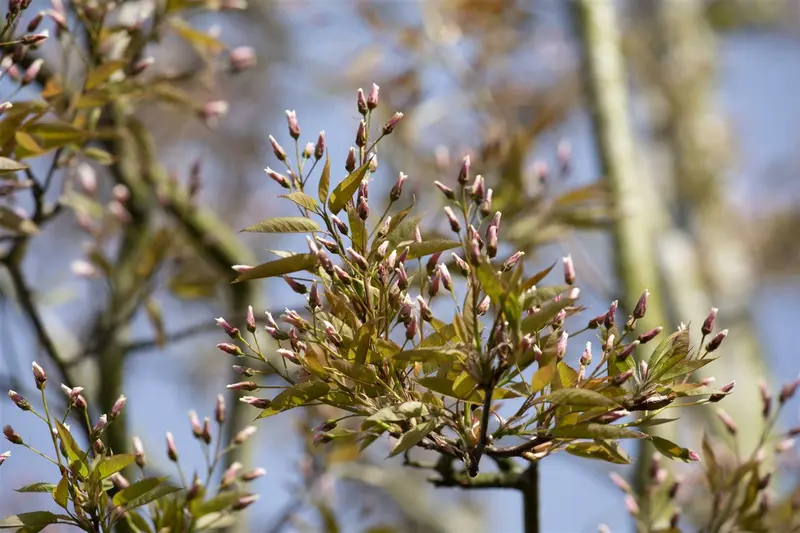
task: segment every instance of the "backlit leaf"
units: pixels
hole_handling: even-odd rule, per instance
[[[119,60],[115,61],[109,61],[102,64],[89,72],[86,78],[85,87],[86,90],[90,90],[99,86],[105,82],[116,72],[123,68],[127,63],[126,61]]]
[[[317,259],[316,255],[310,254],[297,254],[292,256],[261,264],[248,271],[240,274],[233,282],[237,282],[279,276],[308,269],[314,267],[317,263]]]
[[[31,527],[45,526],[51,524],[57,523],[59,519],[64,520],[70,520],[70,516],[59,515],[46,511],[35,511],[8,516],[4,519],[0,521],[0,529],[30,526]]]
[[[5,205],[0,205],[0,227],[10,230],[16,233],[27,235],[33,235],[38,233],[38,226],[32,221],[22,217],[16,211]]]
[[[437,424],[437,420],[433,419],[420,424],[403,434],[393,447],[389,455],[390,457],[395,456],[408,450],[421,442],[430,432],[434,430]]]
[[[360,184],[369,170],[369,161],[368,161],[344,178],[342,182],[337,185],[332,192],[328,201],[329,210],[336,214],[343,209],[348,200],[352,198],[353,194],[357,191]]]
[[[6,157],[0,157],[0,175],[27,169],[30,168],[26,165],[13,160]]]
[[[330,162],[329,155],[326,150],[326,158],[325,163],[322,170],[318,187],[318,196],[321,202],[324,204],[327,202],[330,184]]]
[[[571,454],[580,457],[600,460],[616,464],[630,464],[630,457],[618,446],[611,443],[597,442],[579,442],[570,444],[566,447],[566,451]]]
[[[84,477],[88,475],[88,465],[86,459],[86,455],[80,448],[67,428],[61,423],[61,422],[56,421],[57,432],[64,445],[71,464],[75,462],[79,463],[79,474]]]
[[[541,367],[533,374],[531,385],[531,394],[535,394],[542,391],[545,388],[550,385],[556,373],[556,360],[554,360],[543,367]]]
[[[455,361],[459,359],[460,352],[452,350],[445,350],[434,348],[419,348],[421,349],[409,350],[395,354],[393,360],[412,362],[410,361],[417,361],[425,363],[431,362],[444,363]]]
[[[633,438],[637,439],[647,437],[644,433],[632,430],[616,425],[590,423],[572,426],[555,428],[548,433],[552,436],[559,438],[609,439],[622,439]]]
[[[42,482],[39,482],[24,486],[18,489],[15,489],[16,492],[24,493],[39,492],[45,492],[50,493],[56,488],[56,484]]]
[[[532,333],[537,332],[544,328],[561,310],[575,303],[576,300],[571,298],[565,293],[560,300],[556,301],[551,300],[547,302],[535,313],[524,318],[521,325],[523,333]]]
[[[556,265],[555,261],[551,266],[541,271],[529,278],[522,284],[521,288],[524,292],[531,289],[546,277],[552,270]]]
[[[184,39],[190,43],[200,51],[218,52],[224,49],[224,45],[218,40],[209,34],[194,28],[182,20],[177,18],[169,18],[169,25]]]
[[[655,436],[651,437],[651,441],[655,448],[665,456],[672,459],[680,459],[686,462],[690,462],[693,460],[690,456],[691,450],[684,448],[669,440],[661,437]]]
[[[379,423],[390,423],[403,421],[418,417],[423,417],[428,415],[428,407],[420,401],[412,401],[390,406],[383,408],[366,418],[362,424],[362,430]]]
[[[131,454],[118,454],[110,457],[104,457],[95,468],[99,479],[104,479],[112,475],[117,472],[121,471],[134,462],[135,456]]]
[[[654,351],[650,358],[650,366],[648,372],[648,380],[653,382],[660,381],[663,375],[688,356],[689,350],[690,337],[688,327],[674,333],[669,337],[660,343]]]
[[[427,336],[418,346],[422,348],[435,347],[443,346],[456,336],[455,326],[452,324],[447,324],[435,332]]]
[[[67,476],[62,476],[61,480],[53,491],[52,494],[54,501],[61,507],[65,509],[67,508],[68,499],[69,495],[69,482]]]
[[[149,477],[141,480],[128,486],[115,494],[112,501],[115,506],[125,505],[135,499],[140,497],[153,490],[165,481],[167,477],[158,478],[156,477]]]
[[[612,399],[592,390],[580,388],[570,388],[566,389],[559,389],[550,393],[549,395],[538,398],[534,403],[541,403],[545,402],[557,405],[562,405],[592,407],[621,407],[618,403]]]
[[[293,202],[297,205],[301,207],[305,208],[315,213],[318,205],[314,198],[299,191],[295,191],[290,193],[280,196],[282,198],[286,198]]]
[[[264,418],[295,407],[303,405],[320,398],[326,395],[331,390],[327,383],[316,381],[309,381],[307,382],[298,384],[285,389],[274,398],[271,405],[260,414],[258,418]]]
[[[300,233],[320,231],[321,229],[318,223],[305,217],[277,217],[263,220],[256,224],[245,228],[240,231],[247,232],[274,233]]]
[[[436,240],[424,241],[420,243],[415,242],[409,245],[409,250],[408,259],[414,259],[423,257],[459,247],[462,244],[458,241],[442,239],[438,239]]]

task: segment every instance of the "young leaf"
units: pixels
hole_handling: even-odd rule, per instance
[[[531,385],[531,395],[533,395],[540,392],[551,383],[556,373],[556,361],[554,358],[550,363],[538,369],[533,375]]]
[[[317,257],[312,254],[297,254],[259,265],[248,271],[241,273],[234,281],[234,283],[256,279],[279,276],[311,268],[315,266],[317,262]]]
[[[0,521],[0,529],[13,528],[23,528],[22,531],[27,531],[26,525],[29,528],[39,528],[37,531],[46,526],[52,524],[59,523],[59,520],[66,521],[71,521],[71,517],[64,515],[59,515],[46,511],[35,511],[8,516],[4,519]]]
[[[565,293],[560,300],[556,301],[550,300],[543,305],[536,313],[528,316],[522,320],[521,327],[523,333],[532,333],[540,331],[543,328],[563,309],[575,303],[574,299],[570,298]],[[528,308],[525,303],[522,308]]]
[[[57,420],[56,422],[57,432],[65,447],[70,464],[77,462],[80,466],[78,471],[81,476],[88,476],[88,465],[86,459],[86,455],[82,451],[67,428]]]
[[[322,170],[318,187],[318,196],[320,200],[324,205],[327,201],[330,183],[330,160],[328,154],[326,150],[326,158],[324,166]]]
[[[403,434],[396,443],[389,454],[390,457],[395,456],[408,450],[421,442],[430,432],[434,430],[437,424],[437,420],[433,419],[420,424]]]
[[[290,193],[279,196],[282,198],[286,198],[293,202],[297,205],[301,207],[305,208],[313,212],[316,212],[318,205],[314,198],[299,191],[295,191]]]
[[[331,362],[332,367],[337,370],[342,374],[350,378],[363,384],[374,384],[377,378],[377,371],[373,365],[369,365],[354,363],[341,359],[333,359]]]
[[[56,488],[56,484],[41,482],[30,484],[14,490],[17,492],[22,493],[44,492],[51,493]]]
[[[660,377],[678,363],[683,360],[688,356],[690,337],[688,328],[685,328],[672,334],[658,345],[651,356],[648,374],[650,382],[661,381]]]
[[[135,456],[131,454],[119,454],[109,457],[104,457],[94,469],[99,480],[105,479],[113,474],[122,470],[134,462]]]
[[[125,518],[129,524],[133,529],[137,533],[153,533],[153,531],[146,519],[140,514],[136,511],[129,511],[125,513]]]
[[[409,350],[398,353],[394,355],[393,359],[399,361],[411,362],[412,361],[417,361],[425,363],[431,362],[440,363],[447,363],[459,360],[460,352],[453,350],[444,350],[433,348],[420,348],[422,349]]]
[[[295,407],[303,405],[326,395],[330,390],[329,385],[323,382],[315,381],[309,381],[307,382],[298,384],[284,390],[275,397],[270,406],[262,411],[258,418],[264,418]]]
[[[134,509],[148,504],[183,489],[163,483],[156,487],[138,496],[129,499],[124,507],[128,510]]]
[[[537,284],[545,278],[552,270],[556,265],[555,261],[551,266],[541,271],[529,278],[522,284],[521,289],[522,291],[526,291],[531,289]]]
[[[68,499],[69,495],[69,483],[68,479],[66,475],[64,475],[52,493],[52,496],[55,502],[61,507],[65,509],[67,508]]]
[[[241,232],[281,233],[300,233],[320,231],[320,226],[314,221],[304,217],[280,217],[263,220],[254,225],[244,228]]]
[[[360,184],[369,170],[369,160],[361,166],[345,177],[343,181],[336,186],[332,192],[328,201],[329,209],[335,214],[342,210],[348,200],[352,198],[353,194],[357,191]]]
[[[456,332],[454,324],[447,324],[425,338],[419,345],[420,348],[441,347],[446,344],[456,336]]]
[[[602,442],[580,442],[569,444],[566,448],[567,453],[580,457],[605,461],[616,464],[630,464],[630,457],[618,446],[613,445]]]
[[[6,157],[0,157],[0,175],[27,169],[30,168],[26,165],[13,160]]]
[[[163,483],[169,477],[158,478],[154,477],[145,478],[123,489],[114,495],[113,499],[112,499],[114,506],[126,505],[133,500],[138,498],[148,493]]]
[[[658,381],[663,382],[668,382],[680,377],[691,373],[699,369],[716,360],[716,358],[707,358],[703,359],[700,359],[688,361],[680,361],[665,372],[658,378]]]
[[[85,90],[90,90],[95,88],[102,84],[112,76],[116,72],[126,66],[127,62],[120,60],[115,61],[109,61],[102,64],[98,67],[89,72],[86,78],[85,85]]]
[[[234,490],[230,490],[218,494],[206,501],[192,501],[191,506],[192,516],[198,517],[223,511],[227,509],[241,497],[246,494]]]
[[[604,439],[623,439],[632,438],[637,439],[646,437],[647,435],[641,432],[628,429],[617,425],[591,423],[572,426],[555,428],[548,433],[553,437],[560,438]]]
[[[441,252],[459,247],[462,244],[458,241],[442,239],[437,239],[418,243],[414,242],[409,245],[409,250],[408,259],[415,259],[430,255],[439,252]]]
[[[690,462],[694,460],[691,456],[692,452],[688,448],[683,448],[673,442],[661,437],[654,436],[651,437],[651,441],[656,449],[663,455],[671,459],[680,459],[686,462]]]
[[[362,425],[362,430],[379,423],[387,423],[403,421],[418,417],[423,417],[428,415],[428,407],[421,402],[414,401],[398,404],[383,408],[365,419]]]
[[[621,406],[614,400],[594,391],[580,388],[570,388],[568,389],[559,389],[546,396],[541,397],[536,399],[534,403],[541,403],[546,402],[557,405],[583,406],[586,407],[604,407],[617,408]]]

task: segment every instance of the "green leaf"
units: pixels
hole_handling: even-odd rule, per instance
[[[330,162],[329,155],[326,149],[326,158],[325,163],[322,170],[318,187],[318,197],[323,204],[326,204],[329,191],[330,183]]]
[[[544,367],[540,367],[533,375],[531,385],[531,395],[541,392],[545,387],[549,386],[556,374],[556,360],[554,359]]]
[[[404,220],[407,216],[413,209],[415,204],[412,200],[412,204],[406,208],[403,209],[397,213],[392,217],[388,228],[387,235],[392,233]]]
[[[195,530],[200,531],[211,529],[220,530],[228,527],[236,523],[236,517],[231,513],[213,512],[202,516],[195,521]]]
[[[112,501],[115,506],[125,505],[134,500],[144,495],[153,490],[164,482],[169,477],[156,478],[158,477],[148,477],[150,478],[145,478],[123,489],[119,492],[115,494]]]
[[[532,333],[537,332],[544,328],[561,310],[575,303],[575,299],[569,297],[568,294],[563,294],[560,300],[556,301],[550,300],[542,305],[538,312],[528,316],[522,320],[521,327],[523,333]]]
[[[638,421],[629,424],[637,427],[647,427],[660,425],[676,421],[679,419],[677,418],[652,418],[644,420]]]
[[[31,484],[27,485],[15,490],[16,492],[23,493],[35,493],[42,492],[51,493],[56,488],[55,484],[43,482],[38,482]]]
[[[658,345],[649,359],[650,365],[648,372],[648,381],[655,382],[659,381],[662,376],[674,366],[686,358],[689,351],[690,336],[688,328],[685,328],[672,334]]]
[[[367,240],[365,221],[360,218],[355,208],[349,205],[345,207],[348,219],[353,247],[358,253],[364,254],[365,252],[366,238]]]
[[[299,233],[321,231],[320,226],[314,221],[304,217],[280,217],[263,220],[255,225],[243,229],[242,232],[280,233]]]
[[[686,462],[694,461],[690,458],[691,450],[684,448],[669,440],[661,437],[655,436],[651,437],[651,441],[656,449],[663,455],[671,459],[680,459]]]
[[[394,355],[393,359],[406,362],[417,361],[425,363],[447,363],[457,361],[461,353],[455,350],[445,350],[434,348],[419,348],[419,349],[403,351]]]
[[[420,243],[414,242],[409,245],[409,250],[408,259],[415,259],[452,249],[459,247],[461,243],[457,241],[442,239],[437,239],[435,240],[424,241]]]
[[[61,507],[65,509],[67,508],[68,499],[69,495],[69,483],[68,479],[66,475],[64,475],[52,493],[52,496],[55,502]]]
[[[125,508],[129,510],[143,506],[158,500],[178,491],[183,490],[184,489],[163,483],[152,489],[137,497],[131,499],[125,504]]]
[[[622,439],[635,438],[633,439],[645,438],[647,435],[641,432],[628,429],[617,425],[591,423],[555,428],[549,432],[550,436],[558,438],[610,439]]]
[[[329,209],[335,214],[342,210],[347,202],[358,189],[359,185],[369,170],[369,161],[368,161],[344,178],[342,182],[335,187],[328,200]]]
[[[598,442],[579,442],[570,444],[566,447],[566,451],[572,455],[585,458],[600,460],[616,464],[630,464],[630,458],[620,447],[608,443]]]
[[[440,347],[446,344],[456,336],[456,332],[454,324],[447,324],[433,333],[427,336],[419,345],[420,348]]]
[[[556,265],[555,261],[551,266],[541,271],[529,278],[522,284],[521,289],[524,291],[530,290],[547,276],[552,270]]]
[[[314,267],[317,263],[317,259],[316,255],[310,254],[298,254],[261,264],[248,271],[241,273],[234,281],[234,283],[250,280],[279,276],[308,269]]]
[[[131,454],[119,454],[109,457],[104,457],[95,468],[99,480],[105,479],[113,474],[122,470],[134,462],[135,456]]]
[[[79,143],[85,141],[89,135],[88,132],[76,128],[70,124],[49,122],[41,122],[25,128],[27,132],[40,138],[40,145],[45,149],[50,149],[75,143]]]
[[[500,278],[491,265],[487,263],[483,263],[477,268],[476,273],[483,290],[490,298],[495,305],[501,305],[508,296],[508,291],[502,282]]]
[[[13,160],[6,157],[0,157],[0,175],[15,172],[20,170],[24,170],[30,168],[26,165]]]
[[[447,396],[477,403],[481,401],[481,396],[475,392],[476,382],[465,373],[461,374],[467,376],[459,380],[457,377],[458,385],[454,380],[444,377],[438,377],[430,376],[417,379],[418,383],[432,391]]]
[[[262,411],[258,418],[264,418],[295,407],[303,405],[327,395],[330,390],[328,383],[316,381],[308,381],[285,389],[274,398],[270,406]]]
[[[111,165],[116,159],[113,155],[106,151],[96,147],[86,147],[82,152],[84,156],[95,161],[101,165],[106,166]]]
[[[585,407],[610,407],[617,408],[621,407],[616,401],[592,390],[580,388],[569,388],[567,389],[559,389],[550,393],[551,394],[536,399],[534,403],[543,403],[545,402],[557,405],[582,406]]]
[[[333,359],[331,362],[332,367],[344,375],[363,384],[374,384],[377,378],[377,372],[374,366],[350,362],[342,359]]]
[[[20,216],[16,211],[5,205],[0,205],[0,227],[13,231],[13,232],[25,235],[33,235],[37,234],[39,230],[37,225],[32,221]]]
[[[90,90],[99,86],[109,79],[114,73],[126,66],[126,61],[119,60],[115,61],[110,61],[102,64],[98,67],[94,69],[87,75],[85,85],[85,90]]]
[[[42,527],[52,524],[59,523],[59,520],[64,521],[71,521],[71,516],[56,514],[46,511],[36,511],[12,515],[0,520],[0,529],[26,527]],[[28,532],[28,529],[23,530]]]
[[[145,518],[140,514],[136,511],[130,511],[125,513],[125,518],[131,527],[136,528],[133,530],[142,533],[152,533],[152,529]]]
[[[718,358],[707,358],[703,359],[699,359],[687,361],[680,361],[660,376],[659,376],[658,381],[664,382],[668,382],[685,375],[692,373],[699,369],[716,360]]]
[[[220,41],[208,34],[194,28],[182,20],[177,18],[170,18],[168,22],[170,26],[174,29],[176,33],[195,47],[200,52],[218,52],[224,49],[224,45]]]
[[[80,464],[79,473],[82,476],[87,476],[89,472],[85,453],[80,448],[67,428],[57,420],[56,425],[59,436],[62,441],[67,452],[68,457],[71,465],[76,461]]]
[[[295,191],[290,193],[280,196],[282,198],[286,198],[293,202],[297,205],[301,207],[305,208],[313,212],[317,212],[318,204],[314,198],[299,191]]]
[[[191,511],[193,516],[198,517],[223,511],[227,509],[241,497],[245,495],[245,493],[232,490],[222,492],[205,501],[193,501],[191,504]]]
[[[402,435],[392,449],[389,455],[391,457],[407,451],[421,442],[430,432],[434,430],[437,424],[437,419],[429,420],[416,426]]]
[[[428,407],[420,401],[411,401],[386,407],[376,412],[364,420],[362,424],[362,429],[366,429],[377,424],[383,423],[383,424],[408,420],[412,418],[423,417],[428,415]]]

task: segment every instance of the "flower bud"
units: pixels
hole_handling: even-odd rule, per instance
[[[31,33],[36,31],[41,23],[46,13],[44,11],[40,11],[29,23],[27,27],[27,32]]]
[[[489,308],[491,301],[490,297],[487,295],[480,301],[476,309],[477,315],[481,316],[485,315]]]
[[[710,335],[714,328],[715,323],[718,311],[718,308],[712,308],[711,311],[704,321],[701,329],[701,333],[705,336]]]
[[[287,189],[291,189],[291,185],[289,181],[286,177],[281,174],[276,172],[268,167],[264,170],[268,176],[282,187]]]
[[[592,361],[592,347],[591,342],[586,342],[585,349],[581,357],[580,362],[581,365],[586,366],[590,365]]]
[[[9,390],[8,395],[9,397],[15,404],[19,408],[23,411],[29,411],[31,408],[30,403],[26,400],[18,393],[12,390]]]
[[[485,184],[484,179],[482,175],[477,175],[470,190],[473,201],[478,205],[484,201],[485,195]]]
[[[619,489],[628,494],[632,493],[632,489],[629,483],[623,479],[620,475],[615,472],[610,472],[609,476],[611,480]]]
[[[709,401],[714,403],[718,402],[723,399],[726,395],[730,393],[735,386],[736,381],[734,380],[720,388],[720,394],[714,394],[709,397]]]
[[[452,292],[453,288],[452,278],[446,265],[444,264],[440,264],[439,269],[442,281],[444,287],[446,291]]]
[[[461,228],[460,224],[455,215],[452,209],[448,205],[444,209],[446,215],[452,231],[455,233],[459,233]]]
[[[380,244],[376,250],[376,255],[377,253],[378,258],[383,258],[386,254],[388,249],[389,243],[388,241],[385,241]]]
[[[611,383],[615,386],[620,386],[626,382],[634,373],[633,369],[630,369],[612,378]]]
[[[237,499],[231,506],[231,510],[236,511],[240,511],[246,508],[255,502],[259,499],[259,494],[251,494],[253,495],[243,496]]]
[[[728,334],[728,329],[722,331],[712,338],[712,340],[707,344],[706,349],[709,353],[713,352],[718,349],[721,344]]]
[[[355,139],[355,145],[360,148],[362,148],[366,145],[367,139],[367,125],[365,120],[361,120],[358,127],[357,132]]]
[[[212,440],[211,430],[210,425],[210,418],[205,416],[203,423],[202,432],[201,436],[204,443],[206,444],[210,444]]]
[[[558,338],[556,350],[557,358],[558,360],[562,360],[566,353],[568,338],[569,334],[565,331],[562,331]]]
[[[41,366],[38,363],[34,362],[32,364],[32,370],[38,390],[43,390],[45,387],[47,379],[47,375]]]
[[[639,506],[636,500],[632,494],[626,494],[624,498],[625,507],[632,516],[638,516],[640,512]]]
[[[243,381],[226,385],[226,388],[230,390],[241,390],[250,391],[257,390],[259,387],[255,382],[251,381]]]
[[[7,452],[0,453],[0,465],[1,465],[10,457],[11,453],[10,451],[5,451]]]
[[[190,410],[188,414],[194,437],[198,439],[202,437],[203,433],[203,429],[200,423],[200,421],[196,411]]]
[[[758,383],[758,386],[762,401],[762,418],[768,418],[771,410],[772,400],[772,396],[770,393],[764,380],[760,379]]]
[[[295,110],[286,110],[285,112],[287,119],[287,123],[289,132],[291,137],[296,140],[300,137],[300,130]]]
[[[783,386],[780,393],[779,398],[779,404],[782,405],[786,402],[793,397],[797,389],[800,384],[800,377],[792,382]]]
[[[417,334],[418,326],[416,315],[412,315],[406,328],[406,340],[413,340]]]
[[[224,397],[221,395],[217,395],[217,401],[215,407],[215,421],[219,424],[223,424],[226,419],[226,407]]]
[[[231,355],[236,356],[243,356],[244,352],[237,346],[231,343],[219,343],[216,347],[220,350]]]
[[[640,343],[640,344],[644,344],[648,342],[657,336],[664,328],[660,326],[651,330],[640,335],[637,339]]]
[[[350,147],[346,160],[345,164],[345,168],[347,172],[353,172],[356,167],[356,152],[354,147]]]
[[[227,101],[217,100],[208,102],[204,105],[200,114],[202,119],[206,122],[209,127],[215,127],[220,119],[227,114],[229,107]]]
[[[110,417],[112,420],[117,417],[118,417],[125,405],[127,400],[124,395],[120,395],[111,408]]]
[[[239,73],[255,66],[256,62],[256,57],[253,47],[242,46],[232,49],[229,55],[229,61],[234,72]]]
[[[135,62],[131,68],[129,74],[130,76],[134,77],[140,74],[146,70],[150,66],[156,61],[153,57],[145,57]]]
[[[502,269],[505,272],[513,269],[525,254],[525,253],[521,251],[517,251],[503,262]]]
[[[645,290],[640,297],[633,311],[632,315],[634,319],[639,319],[643,318],[646,312],[647,306],[647,299],[649,295],[649,290]]]
[[[240,333],[238,329],[232,326],[231,326],[223,317],[215,318],[217,325],[221,327],[226,333],[230,337],[234,339],[238,338]]]
[[[489,258],[493,258],[497,255],[498,249],[498,230],[497,226],[490,226],[487,230],[487,236],[486,244],[487,254]]]
[[[459,256],[455,253],[450,253],[456,265],[464,276],[468,275],[470,271],[469,265]]]
[[[310,143],[307,143],[303,150],[301,154],[301,156],[305,161],[305,159],[309,159],[312,155],[314,150],[314,143],[308,142]]]
[[[617,356],[617,361],[621,361],[625,359],[631,355],[635,349],[640,343],[638,340],[635,340],[629,344],[622,349]]]
[[[358,201],[357,210],[358,217],[362,220],[366,220],[369,216],[370,210],[367,201],[366,197],[362,196]]]
[[[417,296],[417,300],[420,311],[420,316],[423,321],[429,322],[433,319],[433,315],[429,307],[422,296]]]
[[[239,397],[239,401],[246,404],[251,405],[257,408],[264,409],[268,408],[271,404],[271,401],[269,399],[261,398],[250,396],[245,396],[240,398]]]
[[[441,251],[431,255],[428,260],[426,264],[426,274],[430,276],[433,274],[436,269],[436,267],[441,256]]]
[[[271,134],[268,138],[270,143],[274,154],[278,160],[283,162],[286,161],[287,157],[286,151]]]
[[[722,409],[717,409],[716,414],[720,420],[723,424],[730,435],[735,436],[738,432],[738,428],[731,416]]]
[[[239,445],[243,443],[254,434],[255,434],[257,430],[256,426],[248,426],[240,431],[234,438],[233,441],[234,444]]]
[[[438,181],[434,181],[434,185],[443,193],[448,200],[455,200],[456,196],[453,190],[442,183]]]
[[[393,116],[385,123],[382,130],[384,135],[388,135],[392,133],[396,127],[399,122],[400,122],[405,115],[401,112],[395,112]]]
[[[262,468],[256,468],[242,474],[241,479],[242,481],[249,482],[264,476],[266,474],[266,470]]]
[[[96,424],[93,426],[91,431],[93,435],[99,435],[104,431],[108,424],[108,418],[106,414],[102,414],[99,418]]]
[[[378,158],[376,153],[372,152],[368,155],[368,167],[369,171],[373,173],[377,171],[378,165]]]
[[[567,285],[573,285],[575,281],[576,277],[575,269],[573,261],[571,255],[566,255],[568,256],[562,257],[562,262],[564,275],[564,279]]]
[[[13,444],[22,445],[23,441],[21,437],[10,425],[6,425],[3,430],[3,433],[6,439]]]
[[[487,217],[491,211],[492,203],[493,189],[489,188],[491,189],[487,189],[484,199],[480,206],[480,212],[483,217]]]
[[[44,62],[44,60],[40,58],[36,58],[31,64],[26,70],[26,71],[22,78],[21,83],[23,86],[27,85],[36,79],[39,73]]]
[[[334,273],[339,280],[345,285],[349,285],[352,283],[352,279],[350,275],[340,267],[338,265],[334,265],[333,268]]]
[[[459,171],[458,178],[458,183],[462,185],[466,185],[470,178],[470,169],[471,163],[470,156],[468,155],[463,158],[462,164]]]
[[[479,266],[481,263],[481,251],[480,244],[477,238],[473,238],[470,242],[470,263],[475,266]]]
[[[307,290],[306,286],[298,282],[292,278],[284,274],[283,278],[289,287],[296,293],[301,295],[306,294]]]
[[[393,187],[390,192],[390,201],[398,201],[402,194],[403,186],[408,177],[407,175],[400,171],[399,176],[397,181]]]
[[[436,269],[431,277],[430,277],[428,290],[429,298],[434,298],[438,293],[441,279],[441,275],[440,270]]]
[[[400,290],[406,290],[409,285],[407,273],[403,264],[402,263],[398,265],[396,270],[397,274],[397,285]]]
[[[140,467],[144,467],[146,463],[146,457],[144,452],[142,443],[139,437],[135,436],[132,439],[132,441],[136,464]]]
[[[230,486],[236,479],[240,470],[242,469],[243,465],[238,461],[231,464],[224,472],[222,477],[221,486],[226,487]]]
[[[357,92],[357,106],[359,113],[365,116],[368,112],[369,108],[367,102],[363,89],[359,88]]]
[[[379,97],[379,86],[374,83],[373,82],[371,90],[367,98],[367,106],[369,110],[373,110],[378,107]]]

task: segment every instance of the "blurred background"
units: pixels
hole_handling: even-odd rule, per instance
[[[757,382],[782,383],[800,372],[793,328],[800,315],[800,115],[800,3],[795,0],[680,0],[609,2],[614,17],[593,28],[591,2],[511,0],[251,0],[245,8],[198,12],[187,19],[194,28],[217,36],[227,49],[252,46],[258,63],[238,74],[224,69],[178,32],[168,33],[150,53],[156,58],[151,76],[162,77],[195,102],[226,101],[229,112],[210,127],[200,114],[164,101],[136,103],[133,113],[147,127],[172,187],[192,187],[192,223],[168,202],[144,206],[167,236],[159,260],[165,261],[142,300],[111,329],[106,322],[121,306],[103,277],[86,271],[98,242],[72,212],[64,213],[31,241],[22,265],[32,296],[74,382],[93,392],[89,405],[107,405],[123,391],[128,398],[126,431],[116,436],[121,444],[139,435],[151,460],[170,473],[163,435],[172,430],[183,461],[200,466],[203,454],[190,432],[187,410],[210,416],[217,396],[231,380],[230,359],[213,347],[224,340],[213,317],[240,323],[247,305],[278,313],[303,301],[280,280],[230,287],[229,264],[266,262],[270,249],[296,250],[302,239],[236,233],[238,229],[289,210],[262,169],[278,166],[267,138],[271,133],[289,149],[284,110],[297,110],[303,145],[325,129],[336,180],[344,176],[344,160],[360,119],[355,104],[356,88],[379,84],[383,117],[401,109],[406,118],[382,148],[372,196],[386,195],[400,171],[406,172],[429,231],[445,228],[438,196],[431,194],[433,180],[453,183],[464,154],[494,190],[495,207],[503,211],[505,237],[527,253],[526,270],[539,271],[567,253],[573,254],[588,317],[603,312],[613,298],[630,307],[644,289],[652,290],[651,319],[673,328],[680,322],[699,324],[713,306],[720,309],[718,324],[730,330],[722,364],[714,370],[718,385],[737,379],[737,390],[726,407],[738,421],[744,447],[751,443],[761,422]],[[357,459],[350,450],[311,447],[307,429],[325,418],[325,414],[291,412],[257,423],[258,433],[240,460],[268,471],[252,488],[262,496],[239,531],[475,531],[512,532],[521,530],[520,500],[515,492],[434,489],[419,475],[383,458],[384,448]],[[608,465],[558,456],[542,464],[544,532],[592,532],[603,522],[616,532],[633,530],[619,494],[608,481]],[[33,359],[58,375],[7,272],[0,274],[0,384],[25,393]],[[9,489],[55,474],[22,449],[0,471],[0,515],[47,506],[49,495],[18,495]],[[88,171],[100,181],[99,203],[112,201],[111,183],[104,168],[66,170],[54,199],[73,190]],[[0,424],[10,424],[35,445],[48,437],[9,402],[1,402]],[[688,445],[713,423],[698,410],[680,428]],[[123,262],[124,222],[108,242],[110,260]],[[210,242],[178,232],[217,218]],[[152,3],[140,0],[122,3],[120,16],[144,17]],[[251,422],[258,412],[245,406],[236,414],[236,430]],[[45,46],[46,64],[57,70],[65,56]],[[16,97],[35,98],[40,88],[32,84]],[[789,412],[783,424],[798,425],[797,413]],[[139,260],[161,240],[144,243]],[[636,475],[633,466],[615,469],[626,477]],[[614,58],[614,36],[619,35],[621,57]],[[570,345],[576,358],[585,339]],[[113,351],[97,343],[112,337]],[[30,14],[50,6],[34,2]]]

